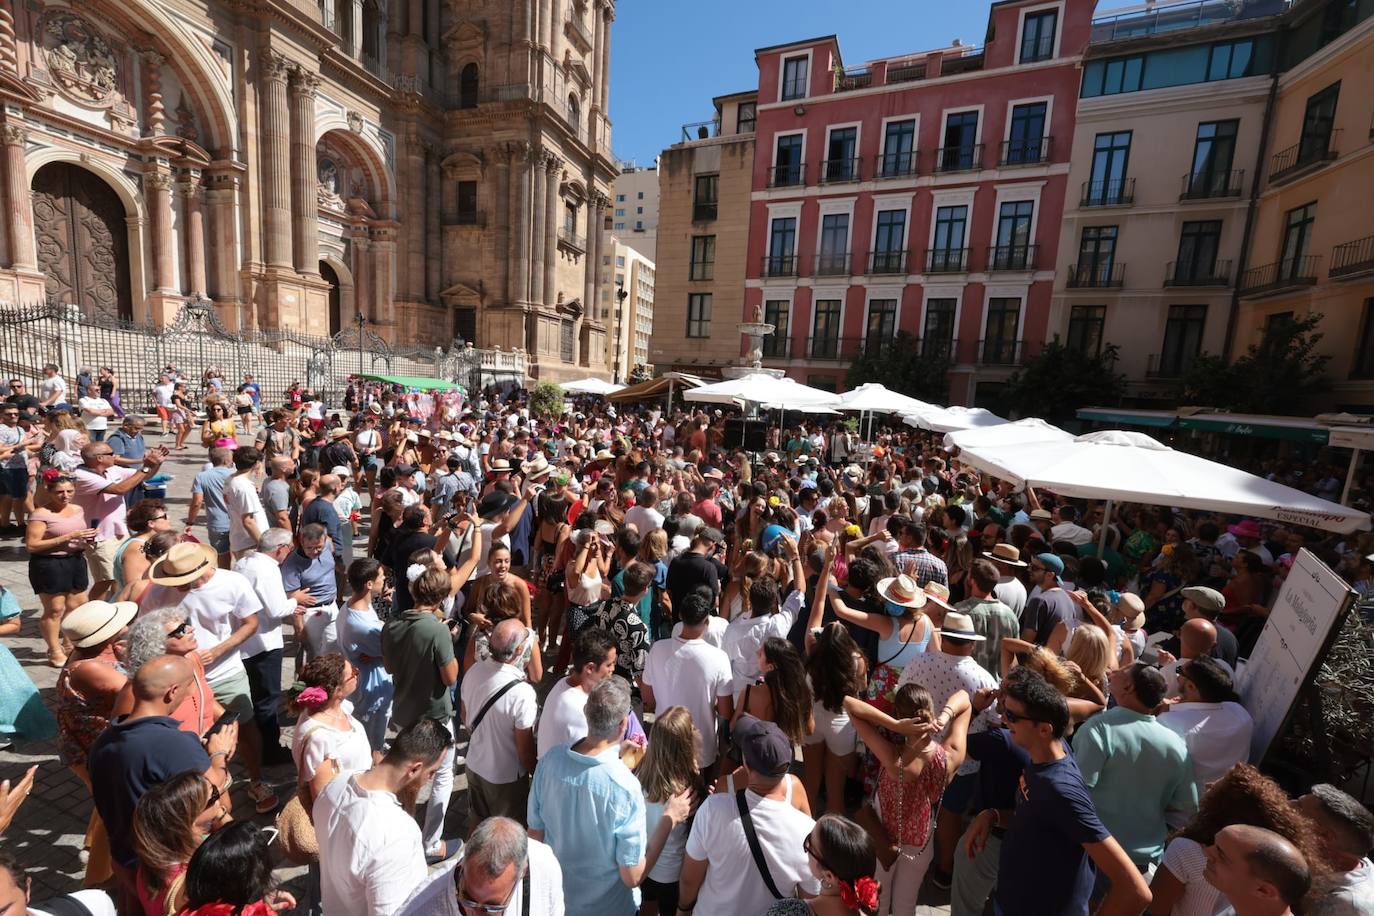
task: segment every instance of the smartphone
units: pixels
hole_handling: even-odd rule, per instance
[[[229,725],[236,723],[240,720],[240,713],[233,710],[226,710],[208,729],[203,737],[207,739]]]

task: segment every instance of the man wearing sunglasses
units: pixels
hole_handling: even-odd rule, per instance
[[[1029,582],[1034,587],[1021,615],[1021,639],[1041,645],[1045,645],[1058,624],[1063,622],[1070,631],[1080,620],[1079,613],[1071,596],[1061,586],[1060,578],[1065,568],[1063,560],[1056,554],[1047,551],[1035,555],[1029,565]]]
[[[453,912],[446,895],[455,895],[458,911],[465,916],[521,916],[552,916],[563,913],[562,869],[552,849],[546,844],[529,838],[524,828],[513,819],[492,816],[478,824],[464,846],[460,859],[437,872],[407,902],[397,916],[436,916]]]
[[[103,598],[115,583],[114,562],[118,544],[130,534],[126,523],[127,509],[124,497],[158,472],[169,451],[162,447],[148,450],[139,468],[118,467],[114,449],[106,442],[91,442],[81,449],[82,464],[72,474],[76,487],[75,502],[81,507],[89,524],[98,531],[96,545],[86,553],[92,582],[89,595],[92,600]]]

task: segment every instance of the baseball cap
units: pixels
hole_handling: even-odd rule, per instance
[[[731,729],[732,740],[739,749],[746,765],[752,772],[767,776],[781,776],[787,772],[793,759],[793,749],[791,743],[776,724],[746,714],[740,717]]]
[[[1056,554],[1048,552],[1036,554],[1035,559],[1048,569],[1056,574],[1056,576],[1062,576],[1065,567],[1062,559]]]

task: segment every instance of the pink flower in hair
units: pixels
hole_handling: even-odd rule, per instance
[[[316,708],[325,704],[329,698],[328,692],[324,688],[317,686],[311,686],[301,691],[296,698],[297,705],[310,709]]]

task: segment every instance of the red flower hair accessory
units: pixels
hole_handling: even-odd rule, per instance
[[[840,897],[842,902],[848,909],[861,909],[865,911],[875,911],[879,901],[879,884],[872,877],[861,877],[852,882],[839,881]]]

